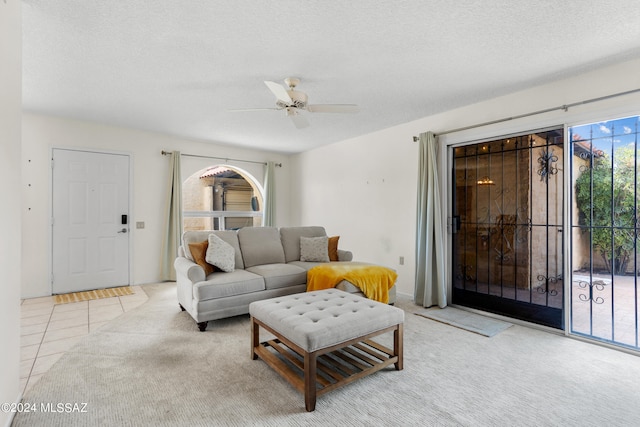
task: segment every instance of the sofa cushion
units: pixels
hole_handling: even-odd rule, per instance
[[[333,236],[328,238],[328,252],[330,261],[339,261],[338,245],[339,239],[340,236]]]
[[[185,231],[182,236],[182,249],[184,250],[184,254],[186,258],[194,262],[195,260],[193,255],[189,247],[190,244],[195,243],[199,243],[206,240],[208,245],[208,237],[211,231]]]
[[[208,247],[206,253],[206,261],[210,264],[218,268],[224,272],[233,272],[235,268],[235,249],[229,244],[215,234],[210,234],[208,240]]]
[[[193,287],[193,298],[198,301],[227,297],[261,291],[265,290],[264,279],[260,276],[244,270],[236,270],[230,273],[216,272],[209,276],[206,281],[196,283]]]
[[[300,236],[300,261],[317,262],[329,262],[330,260],[328,250],[328,240],[327,236],[317,237],[310,237]]]
[[[299,267],[307,271],[316,266],[320,265],[324,265],[324,263],[318,262],[312,262],[298,261],[294,261],[290,263],[287,264],[290,265],[294,265]]]
[[[279,263],[277,264],[268,264],[255,266],[247,268],[247,271],[260,275],[264,278],[266,289],[274,289],[306,284],[307,276],[307,271],[303,268],[290,264]]]
[[[300,236],[309,237],[321,237],[327,235],[324,227],[318,226],[306,226],[304,227],[284,227],[280,228],[280,236],[285,255],[286,262],[299,261],[300,259]]]
[[[194,259],[194,262],[201,266],[204,270],[205,276],[207,276],[215,271],[215,267],[206,261],[206,255],[209,244],[208,240],[206,240],[201,242],[188,244],[189,249]]]
[[[245,269],[257,265],[280,263],[285,263],[284,251],[280,239],[280,235],[278,229],[274,227],[249,227],[238,230],[238,238],[244,262]]]
[[[204,240],[208,240],[208,236],[213,233],[232,246],[235,250],[235,269],[243,269],[244,265],[242,255],[239,244],[237,232],[229,230],[218,230],[214,231],[210,230],[199,230],[197,231],[185,231],[183,234],[183,248],[186,258],[195,262],[195,261],[189,249],[189,243],[200,242]]]

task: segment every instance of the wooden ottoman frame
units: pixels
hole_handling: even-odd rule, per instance
[[[315,411],[316,397],[394,364],[396,370],[403,370],[403,322],[313,351],[308,351],[295,343],[281,333],[275,330],[253,315],[251,321],[251,343],[253,360],[260,358],[265,362],[300,392],[304,394],[306,411]],[[393,350],[369,339],[390,332],[394,332]],[[260,343],[260,327],[272,334],[277,338]]]

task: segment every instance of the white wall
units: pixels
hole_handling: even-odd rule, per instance
[[[23,178],[33,186],[24,186],[23,252],[29,261],[23,265],[23,296],[29,297],[49,294],[49,219],[50,147],[82,147],[129,152],[133,155],[134,173],[134,201],[132,222],[145,221],[145,230],[132,230],[134,238],[134,284],[158,281],[161,232],[164,223],[164,189],[167,177],[168,159],[160,155],[160,150],[178,150],[189,153],[262,161],[273,160],[284,164],[283,168],[277,168],[277,225],[324,225],[330,235],[341,235],[340,247],[353,250],[355,258],[395,268],[399,272],[398,292],[413,294],[416,183],[417,179],[417,145],[411,137],[427,130],[438,132],[558,106],[640,87],[640,59],[602,69],[598,71],[436,115],[292,156],[254,151],[181,139],[157,134],[25,113],[23,124]],[[553,125],[609,118],[640,113],[640,95],[636,94],[553,112],[440,137],[441,146]],[[210,161],[184,157],[183,177],[208,165]],[[261,167],[245,163],[233,164],[248,171],[262,181]],[[404,265],[399,265],[400,256],[404,257]]]
[[[339,248],[351,250],[354,254],[354,260],[371,262],[394,268],[399,273],[398,290],[409,292],[412,286],[410,277],[414,268],[413,260],[415,227],[416,169],[417,146],[411,139],[411,133],[405,135],[395,127],[387,130],[323,147],[298,155],[292,172],[296,179],[292,181],[293,222],[300,225],[323,225],[329,235],[340,235]],[[400,255],[405,258],[404,266],[399,264]]]
[[[20,318],[19,314],[21,273],[20,269],[21,249],[20,229],[21,225],[21,183],[19,179],[21,162],[20,152],[21,124],[21,2],[17,0],[0,1],[0,72],[0,182],[2,186],[2,209],[0,209],[0,221],[3,225],[2,237],[0,241],[0,270],[2,274],[2,298],[0,298],[0,340],[2,347],[0,354],[0,403],[17,403],[20,398],[19,382],[20,360]],[[0,411],[0,426],[8,426],[12,418],[11,413]]]
[[[293,174],[296,178],[292,184],[292,222],[298,224],[323,224],[329,234],[341,234],[340,247],[352,250],[356,259],[375,262],[398,270],[398,292],[412,295],[414,290],[415,246],[415,219],[417,183],[418,149],[411,137],[425,131],[443,132],[448,130],[514,116],[640,88],[640,59],[602,69],[576,77],[450,111],[299,154],[293,158]],[[640,114],[640,93],[578,106],[566,112],[561,110],[466,131],[442,136],[440,140],[442,157],[446,157],[446,145],[469,141],[565,123],[569,124]],[[445,195],[450,173],[444,173],[443,190]],[[399,265],[399,256],[405,256],[405,265]]]
[[[24,212],[22,241],[24,254],[22,296],[26,298],[50,294],[50,241],[51,163],[50,158],[52,148],[77,148],[128,153],[132,156],[133,172],[133,203],[131,215],[130,228],[133,241],[133,271],[132,284],[142,284],[160,281],[160,255],[165,217],[166,189],[168,177],[169,157],[161,154],[162,150],[178,150],[182,153],[248,160],[263,162],[269,160],[283,163],[283,168],[276,168],[277,202],[277,222],[286,225],[289,221],[289,161],[286,155],[235,148],[223,145],[187,140],[160,134],[97,124],[91,122],[71,120],[29,113],[23,115],[23,165],[22,174],[25,185],[23,193]],[[195,158],[182,156],[182,174],[184,179],[196,171],[209,165],[220,163],[226,163],[242,168],[255,176],[259,182],[263,182],[263,166],[249,163]],[[145,229],[135,229],[136,221],[145,221]]]

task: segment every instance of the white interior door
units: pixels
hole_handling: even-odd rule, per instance
[[[62,149],[54,149],[53,153],[52,292],[56,294],[129,285],[129,156]]]

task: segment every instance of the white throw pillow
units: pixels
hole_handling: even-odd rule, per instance
[[[233,272],[235,268],[235,249],[229,244],[214,234],[210,234],[208,238],[208,246],[205,258],[206,262],[216,267],[225,272]]]
[[[328,252],[328,236],[316,237],[306,237],[300,236],[300,261],[317,262],[329,262],[330,260]]]

